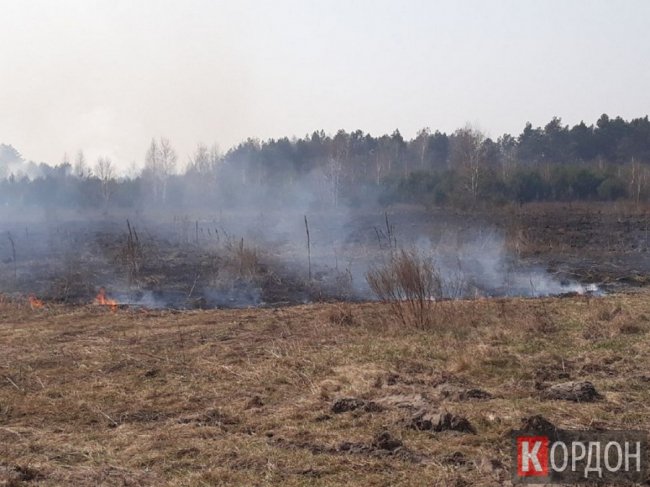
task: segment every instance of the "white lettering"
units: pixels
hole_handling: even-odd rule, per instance
[[[585,469],[585,478],[589,477],[590,472],[596,472],[598,475],[598,477],[602,477],[602,468],[600,465],[600,442],[588,442],[588,450],[587,461]],[[590,465],[595,461],[595,467]]]
[[[636,452],[634,455],[630,453],[629,447],[630,443],[625,441],[625,470],[629,472],[630,471],[629,464],[629,458],[636,458],[636,471],[640,473],[641,467],[641,451],[640,442],[635,442],[636,448]]]
[[[542,472],[542,467],[538,457],[539,451],[542,445],[542,441],[536,441],[533,446],[532,450],[529,450],[530,442],[522,442],[522,471],[526,472],[530,472],[530,463],[532,462],[534,468],[536,472]]]
[[[586,448],[584,443],[580,442],[572,442],[572,448],[571,446],[572,455],[571,453],[572,459],[572,470],[574,473],[577,469],[577,465],[578,461],[584,459],[586,456]],[[577,454],[578,446],[580,449],[580,455]]]
[[[623,461],[623,453],[621,445],[617,442],[611,441],[606,444],[604,451],[604,461],[605,467],[608,471],[612,472],[616,472],[621,468]],[[617,462],[614,467],[610,464],[610,449],[614,446],[616,450]]]
[[[567,468],[568,464],[568,449],[565,443],[560,441],[556,441],[558,442],[554,442],[550,450],[550,463],[551,469],[557,472],[562,472]],[[563,451],[563,462],[560,468],[555,462],[555,452],[557,447],[561,447]]]

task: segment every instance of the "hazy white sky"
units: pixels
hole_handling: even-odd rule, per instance
[[[602,112],[629,118],[650,113],[650,0],[465,1],[303,0],[242,1],[238,0],[46,0],[0,0],[0,142],[13,144],[26,158],[54,163],[82,148],[90,160],[105,154],[125,169],[132,161],[140,165],[151,137],[169,136],[183,164],[198,142],[217,143],[223,150],[248,137],[301,136],[314,130],[361,129],[378,135],[398,128],[409,138],[421,127],[451,131],[470,121],[494,137],[505,131],[519,133],[527,120],[538,126],[558,114],[567,123],[594,122]]]

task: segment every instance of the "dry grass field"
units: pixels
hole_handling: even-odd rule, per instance
[[[444,302],[435,307],[436,318],[428,329],[415,329],[394,322],[384,304],[316,304],[275,309],[175,311],[122,308],[114,312],[101,306],[69,307],[54,304],[33,310],[28,303],[6,300],[0,304],[0,485],[162,485],[183,486],[224,485],[501,485],[510,479],[510,433],[540,415],[561,428],[650,429],[650,294],[644,290],[598,298],[586,296],[537,299],[502,299]],[[590,381],[600,396],[576,401],[549,398],[550,386],[569,381]]]

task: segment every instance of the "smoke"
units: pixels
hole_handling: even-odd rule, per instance
[[[518,259],[515,253],[508,248],[508,242],[502,233],[494,228],[482,227],[459,230],[447,229],[445,234],[435,244],[426,239],[419,239],[417,246],[419,250],[432,256],[433,261],[442,278],[445,297],[498,296],[525,296],[536,297],[569,293],[576,293],[580,294],[597,292],[597,288],[594,284],[587,285],[554,276],[538,265],[531,265]]]
[[[297,170],[289,177],[273,178],[273,172],[249,161],[222,163],[216,179],[211,172],[168,177],[162,191],[153,191],[146,176],[108,189],[97,179],[79,179],[63,174],[54,200],[44,200],[42,205],[25,206],[18,198],[0,212],[0,232],[10,232],[17,248],[17,257],[14,263],[8,239],[0,237],[0,292],[27,294],[32,293],[64,302],[90,303],[100,287],[105,287],[110,297],[121,303],[154,308],[164,307],[187,308],[247,307],[308,302],[318,300],[373,300],[365,275],[399,247],[414,247],[431,257],[442,277],[445,297],[454,298],[481,296],[541,296],[571,292],[592,292],[596,289],[549,274],[543,267],[520,260],[501,231],[486,222],[475,221],[469,224],[463,216],[433,214],[414,207],[385,209],[378,202],[378,193],[361,189],[344,199],[335,162]],[[130,202],[123,206],[88,206],[89,199],[103,196]],[[13,164],[27,165],[21,160],[3,163],[5,169]]]
[[[43,176],[42,168],[38,165],[31,161],[25,161],[19,152],[15,148],[10,145],[4,144],[0,144],[0,180],[10,178],[19,180],[24,178],[33,179]]]

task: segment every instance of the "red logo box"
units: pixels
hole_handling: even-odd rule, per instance
[[[516,439],[517,465],[517,475],[520,477],[548,477],[549,473],[549,438],[546,436],[518,436]]]

